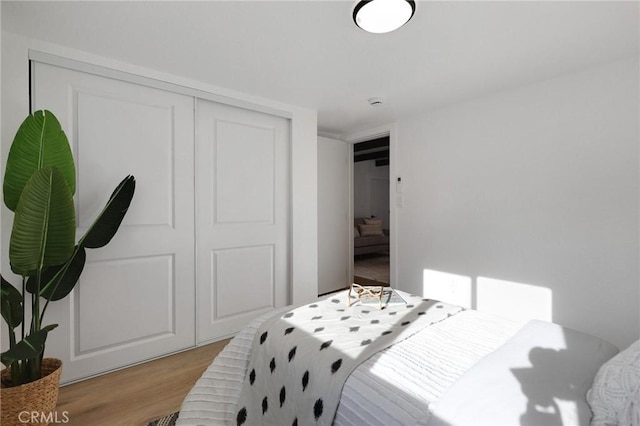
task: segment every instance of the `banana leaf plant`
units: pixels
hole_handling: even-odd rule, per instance
[[[73,196],[75,192],[75,166],[68,140],[55,115],[49,111],[36,111],[25,119],[17,132],[9,151],[3,183],[3,197],[5,205],[15,214],[9,244],[9,258],[11,270],[22,278],[21,286],[15,287],[0,274],[0,307],[2,317],[8,328],[9,349],[0,354],[0,360],[11,372],[11,383],[2,383],[6,386],[17,386],[39,379],[47,335],[57,324],[44,325],[44,316],[50,302],[62,299],[72,291],[82,272],[86,257],[85,248],[93,249],[105,246],[115,235],[129,207],[135,191],[135,180],[133,176],[126,176],[114,190],[105,206],[83,236],[75,243],[76,217]]]

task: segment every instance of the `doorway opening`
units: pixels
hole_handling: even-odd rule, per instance
[[[390,139],[388,135],[354,144],[353,153],[353,201],[354,227],[353,256],[354,273],[353,282],[362,285],[389,285],[390,279],[390,194],[389,145]]]

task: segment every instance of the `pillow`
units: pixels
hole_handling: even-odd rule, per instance
[[[359,227],[360,235],[363,236],[382,236],[384,235],[381,224],[360,224]]]
[[[619,351],[613,345],[594,336],[544,321],[531,320],[501,346],[478,361],[446,390],[435,403],[429,405],[430,416],[427,426],[478,425],[558,425],[587,426],[592,414],[585,397],[600,367]]]
[[[364,218],[364,223],[368,225],[381,225],[382,227],[382,219],[376,218]]]
[[[360,233],[357,226],[354,226],[354,238],[359,237],[360,237]]]
[[[591,421],[591,426],[619,425],[640,426],[640,339],[602,365],[595,377],[593,385],[587,394],[587,400],[593,412],[593,417]]]

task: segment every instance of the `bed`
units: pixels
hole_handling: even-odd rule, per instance
[[[233,425],[252,424],[295,425],[318,424],[349,425],[420,425],[435,426],[458,425],[582,425],[597,420],[593,413],[599,413],[599,425],[609,424],[608,417],[619,415],[640,419],[636,399],[638,378],[633,372],[624,392],[630,395],[622,405],[619,386],[615,398],[607,398],[607,386],[594,386],[594,376],[607,376],[603,369],[618,352],[617,348],[604,340],[548,322],[511,320],[399,292],[404,302],[378,309],[372,305],[358,302],[348,307],[346,291],[297,308],[287,307],[256,319],[232,339],[198,381],[183,402],[176,425]],[[327,369],[311,374],[322,386],[324,408],[318,418],[318,395],[305,399],[303,371],[313,368],[325,368],[320,353],[328,353]],[[633,352],[630,347],[623,362],[625,371],[639,370],[637,343]],[[337,356],[341,358],[335,375],[345,374],[332,383]],[[611,411],[612,400],[622,406]],[[379,348],[371,342],[386,339]],[[366,332],[385,337],[371,339]],[[264,370],[255,370],[264,363]]]

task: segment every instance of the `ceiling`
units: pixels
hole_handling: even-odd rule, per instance
[[[0,1],[3,29],[125,62],[261,97],[317,109],[320,132],[342,135],[387,123],[403,116],[531,83],[599,64],[640,54],[639,2],[515,1],[418,1],[414,18],[399,30],[386,34],[368,34],[354,25],[350,16],[356,1],[252,1],[145,2],[137,1],[106,2]],[[367,100],[372,97],[383,97],[383,106],[371,107]]]

